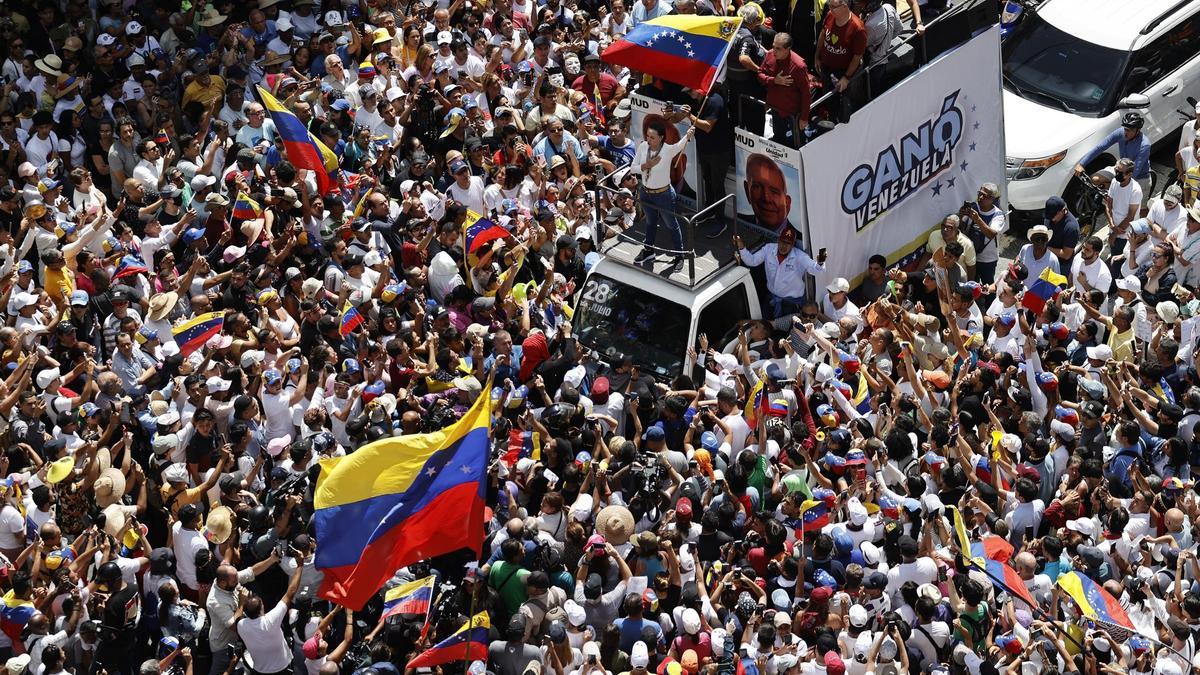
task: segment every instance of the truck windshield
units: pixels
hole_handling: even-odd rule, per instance
[[[1108,114],[1112,109],[1114,100],[1120,92],[1119,82],[1125,72],[1128,53],[1091,43],[1062,31],[1034,13],[1021,22],[1016,32],[1005,41],[1003,49],[1003,69],[1005,84],[1009,90],[1030,101],[1069,112],[1097,116]]]
[[[682,358],[688,342],[690,312],[686,307],[665,300],[646,291],[595,273],[585,283],[574,318],[575,330],[581,343],[607,357],[620,353],[629,355],[642,370],[661,378],[672,378],[679,374],[683,366]]]

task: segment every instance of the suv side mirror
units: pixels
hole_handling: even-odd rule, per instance
[[[1195,97],[1189,96],[1186,99],[1187,103],[1191,106],[1195,107],[1197,104],[1197,100]]]
[[[1142,94],[1130,94],[1119,101],[1118,106],[1121,109],[1142,109],[1149,108],[1151,103],[1149,98]],[[1145,76],[1144,72],[1139,74],[1139,70],[1145,71],[1145,69],[1134,68],[1130,75],[1130,81],[1134,82],[1138,81],[1140,76]]]

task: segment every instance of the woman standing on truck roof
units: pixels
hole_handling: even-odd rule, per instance
[[[684,137],[674,144],[665,145],[666,131],[665,123],[661,121],[650,122],[643,140],[638,146],[632,170],[641,174],[640,198],[645,204],[646,232],[645,247],[635,260],[636,264],[653,261],[656,255],[654,249],[659,222],[666,226],[672,237],[673,267],[681,266],[683,262],[683,241],[680,226],[674,215],[677,194],[670,182],[670,170],[675,157],[682,152],[695,133],[695,126],[690,127]]]

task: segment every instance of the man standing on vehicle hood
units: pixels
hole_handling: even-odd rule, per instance
[[[777,319],[799,313],[805,301],[806,275],[825,271],[825,258],[823,249],[818,255],[818,260],[814,262],[806,252],[795,246],[796,231],[789,227],[781,233],[777,242],[769,243],[754,251],[747,250],[741,237],[736,235],[732,239],[741,263],[751,268],[764,263],[769,297],[764,308],[764,315]]]

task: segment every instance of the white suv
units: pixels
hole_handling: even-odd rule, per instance
[[[1004,101],[1008,204],[1017,211],[1041,211],[1048,196],[1065,194],[1068,202],[1073,204],[1071,176],[1075,165],[1108,134],[1119,127],[1122,111],[1136,107],[1145,117],[1144,131],[1152,143],[1174,136],[1184,121],[1177,110],[1190,107],[1185,99],[1200,88],[1200,0],[1047,0],[1035,13],[1028,15],[1003,45]],[[1086,168],[1090,171],[1115,162],[1115,145]]]

